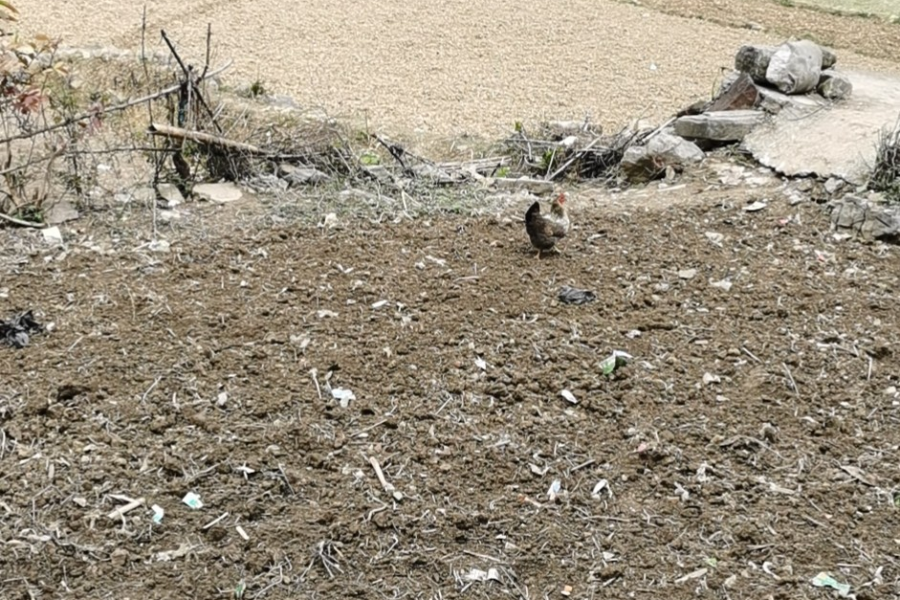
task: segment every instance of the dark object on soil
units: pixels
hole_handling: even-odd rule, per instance
[[[575,288],[568,286],[563,286],[559,292],[559,297],[560,301],[566,304],[574,304],[579,305],[588,303],[596,300],[596,294],[592,291]]]
[[[59,387],[57,391],[57,401],[63,402],[76,398],[77,396],[91,392],[91,388],[84,386],[71,384],[67,384]]]
[[[735,81],[706,108],[705,112],[754,109],[758,103],[760,98],[759,91],[750,76],[746,73],[741,73]]]
[[[38,323],[34,318],[31,310],[19,314],[6,321],[0,321],[0,342],[18,349],[24,348],[30,342],[30,335],[43,332],[43,326]]]

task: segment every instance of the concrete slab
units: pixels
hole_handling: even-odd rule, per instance
[[[867,72],[841,71],[853,83],[853,95],[846,100],[824,107],[787,106],[767,123],[759,126],[744,139],[743,145],[760,163],[786,175],[795,176],[817,175],[821,177],[839,177],[856,184],[864,183],[867,179],[874,161],[879,131],[884,127],[893,127],[900,116],[900,78]]]

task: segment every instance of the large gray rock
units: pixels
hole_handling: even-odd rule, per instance
[[[782,174],[794,177],[814,175],[826,179],[832,176],[841,178],[855,185],[861,185],[867,181],[876,158],[877,143],[883,127],[893,127],[897,119],[900,90],[900,76],[867,72],[841,71],[853,82],[853,95],[845,101],[836,102],[826,111],[821,106],[828,102],[818,95],[794,96],[795,101],[809,101],[810,107],[788,106],[777,115],[771,118],[771,125],[758,126],[742,143],[758,162]]]
[[[853,86],[849,78],[842,74],[832,70],[827,70],[822,72],[818,86],[818,93],[825,98],[833,100],[842,100],[847,98],[852,94]]]
[[[747,73],[755,83],[766,84],[766,73],[771,59],[775,51],[775,47],[767,46],[745,45],[740,48],[735,56],[735,69],[740,72]]]
[[[669,167],[679,170],[689,165],[702,161],[705,155],[697,145],[678,136],[664,132],[660,132],[649,140],[645,146],[631,146],[627,148],[620,165],[623,175],[634,183],[643,183],[661,177]]]
[[[788,94],[803,94],[816,90],[822,70],[823,58],[822,48],[817,44],[807,39],[793,42],[787,42],[776,48],[769,62],[766,72],[766,80],[782,92]]]
[[[674,122],[675,132],[680,136],[690,139],[700,139],[724,142],[741,141],[755,127],[766,119],[765,113],[753,110],[736,110],[732,111],[709,112],[699,115],[694,115],[681,117]]]
[[[831,221],[835,228],[846,229],[851,231],[864,241],[883,240],[897,242],[900,238],[900,215],[898,211],[872,205],[866,200],[860,197],[849,194],[831,205]]]

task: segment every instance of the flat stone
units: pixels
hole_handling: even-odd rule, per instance
[[[766,119],[766,114],[753,110],[736,110],[732,111],[708,112],[701,115],[694,115],[681,117],[675,121],[674,126],[677,134],[687,139],[701,139],[726,142],[733,141],[740,141],[752,130]]]
[[[205,200],[217,203],[226,203],[240,200],[244,195],[237,186],[229,182],[224,183],[208,183],[195,185],[193,189],[193,193]]]
[[[787,106],[768,123],[757,128],[745,138],[743,146],[762,164],[790,177],[817,176],[821,178],[838,177],[856,185],[866,183],[870,173],[870,165],[874,164],[878,137],[883,127],[894,127],[900,108],[900,77],[859,71],[842,72],[852,83],[854,91],[852,96],[844,101],[833,104],[829,110],[822,110],[818,103],[810,107]]]
[[[278,166],[279,176],[292,185],[316,184],[328,181],[332,178],[328,174],[311,167],[303,167],[292,165],[287,163],[283,163]]]
[[[80,218],[80,214],[76,207],[71,202],[64,200],[60,200],[52,205],[44,214],[44,222],[50,225],[57,225]]]
[[[662,176],[671,168],[676,171],[684,166],[702,161],[705,157],[703,151],[693,143],[673,134],[661,132],[649,140],[645,146],[631,146],[627,148],[620,165],[623,174],[631,181],[637,183],[644,183]]]
[[[799,95],[791,96],[763,86],[758,86],[757,89],[760,95],[758,107],[763,110],[771,114],[776,114],[787,107],[792,107],[800,109],[817,109],[825,106],[829,103],[817,96],[805,95]]]
[[[173,208],[184,203],[185,199],[176,185],[169,183],[160,183],[157,188],[158,191],[161,198],[166,201],[166,207]]]

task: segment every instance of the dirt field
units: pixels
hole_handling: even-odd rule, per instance
[[[567,0],[552,3],[491,0],[474,9],[468,0],[411,3],[405,0],[386,0],[376,3],[343,3],[338,11],[332,2],[314,1],[287,10],[281,0],[237,0],[223,4],[207,0],[163,1],[148,5],[148,44],[151,49],[165,50],[157,32],[164,27],[191,62],[202,63],[207,23],[213,26],[216,64],[235,61],[225,80],[233,85],[259,80],[271,93],[291,95],[302,107],[321,107],[331,114],[424,143],[432,136],[485,136],[491,139],[507,134],[517,120],[529,124],[542,119],[589,119],[607,128],[617,128],[639,116],[658,122],[696,99],[709,97],[722,67],[732,67],[734,51],[743,43],[777,43],[789,36],[807,36],[839,48],[839,66],[896,71],[900,58],[900,26],[863,19],[848,19],[760,0],[647,0],[639,6],[606,0]],[[61,36],[70,45],[109,45],[139,49],[142,4],[107,1],[101,13],[90,0],[51,1],[19,0],[25,28]]]
[[[159,225],[170,252],[148,248],[151,215],[141,203],[104,198],[62,229],[66,247],[51,247],[34,230],[0,228],[0,320],[30,308],[48,328],[20,350],[0,345],[0,599],[69,598],[450,599],[825,599],[834,595],[810,583],[823,570],[860,600],[900,597],[900,535],[896,533],[900,451],[900,315],[896,309],[900,256],[897,245],[868,245],[834,236],[825,210],[806,191],[791,205],[784,191],[801,185],[752,171],[765,185],[728,187],[708,163],[673,184],[615,191],[590,187],[570,188],[575,229],[560,255],[535,259],[520,221],[530,199],[492,198],[474,186],[440,188],[442,205],[426,207],[414,187],[407,198],[373,182],[371,195],[341,196],[338,184],[287,200],[252,196],[224,206],[187,202],[181,220]],[[412,136],[506,135],[515,120],[583,117],[614,126],[639,115],[658,119],[710,92],[713,79],[741,42],[778,41],[793,32],[835,37],[842,65],[896,70],[899,26],[790,9],[775,2],[641,0],[641,6],[596,0],[537,3],[488,2],[476,13],[469,2],[352,4],[336,15],[331,3],[307,2],[295,10],[270,0],[154,2],[150,30],[165,27],[198,57],[206,23],[214,22],[218,59],[235,58],[235,79],[258,77],[273,90],[339,113],[367,112],[373,125]],[[140,14],[133,4],[17,0],[29,27],[65,34],[72,44],[137,45]],[[578,307],[559,303],[558,290],[565,285],[591,289],[598,300]],[[635,359],[609,377],[600,363],[616,349]],[[422,212],[414,220],[400,216],[407,200]],[[337,212],[335,228],[307,226]],[[198,494],[203,507],[185,505],[187,493]],[[351,391],[345,407],[334,395]],[[763,211],[744,210],[763,199]]]
[[[2,266],[3,310],[34,308],[55,328],[21,351],[0,347],[0,573],[0,597],[233,597],[242,581],[246,598],[556,598],[570,585],[572,598],[826,598],[809,580],[829,570],[863,599],[900,594],[895,533],[898,447],[897,248],[835,241],[821,207],[809,201],[790,208],[776,189],[727,190],[700,181],[671,192],[642,191],[621,197],[585,190],[572,198],[577,226],[564,255],[537,260],[529,253],[516,202],[485,218],[448,217],[388,225],[360,224],[330,231],[271,225],[264,207],[195,207],[194,225],[168,234],[173,252],[153,255],[130,239],[74,237],[69,249],[24,251],[38,234],[6,230]],[[581,306],[560,305],[555,296],[563,284],[593,289],[599,301]],[[598,363],[613,350],[628,351],[636,360],[610,377],[601,376]],[[127,498],[145,498],[145,505],[118,519],[107,518]],[[403,498],[395,502],[378,481],[370,457]],[[343,409],[325,386],[350,390],[357,396]],[[494,570],[498,581],[470,582],[472,569]],[[195,511],[181,502],[187,492],[198,493],[205,506]],[[766,210],[748,214],[747,201],[776,198]],[[556,503],[546,497],[554,479],[562,485]],[[153,524],[151,504],[164,508],[162,523]],[[572,406],[559,395],[565,388],[580,401]]]

